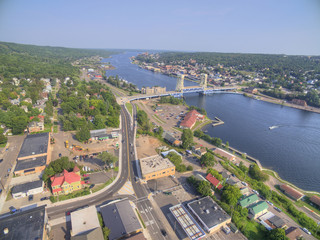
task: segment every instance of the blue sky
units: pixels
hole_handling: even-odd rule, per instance
[[[185,1],[175,0],[168,1],[122,0],[113,1],[105,0],[57,0],[53,1],[33,0],[0,0],[0,41],[4,41],[40,45],[59,46],[85,48],[117,48],[140,49],[158,49],[188,51],[233,52],[252,53],[268,53],[314,55],[320,55],[320,0],[199,0]]]

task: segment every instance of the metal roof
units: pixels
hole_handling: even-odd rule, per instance
[[[46,153],[47,153],[48,144],[49,138],[49,133],[39,133],[41,134],[36,134],[28,135],[25,139],[22,145],[21,149],[19,153],[18,158],[35,155]]]
[[[259,200],[258,196],[256,194],[252,194],[248,196],[244,196],[239,200],[239,204],[242,206],[240,207],[246,207],[254,203]]]
[[[46,165],[47,160],[47,156],[40,156],[42,157],[33,158],[22,160],[18,160],[16,166],[14,170],[14,172],[22,170],[30,169],[33,168]]]
[[[13,187],[11,193],[12,191],[12,195],[13,194],[24,192],[28,192],[30,190],[42,187],[43,185],[43,181],[41,180],[37,180],[39,181],[28,182],[23,184],[17,185]]]

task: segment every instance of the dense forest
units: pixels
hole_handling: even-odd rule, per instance
[[[106,57],[110,56],[112,52],[100,49],[78,49],[58,47],[39,46],[1,42],[0,43],[0,79],[5,80],[10,80],[14,77],[21,79],[24,78],[36,79],[45,78],[57,78],[62,79],[66,77],[77,78],[79,77],[79,69],[71,64],[74,61],[86,57],[97,56]]]

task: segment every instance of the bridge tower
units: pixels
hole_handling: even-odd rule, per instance
[[[207,88],[207,74],[203,73],[201,74],[200,83],[200,87],[203,87],[204,89]]]
[[[177,92],[181,92],[183,90],[184,86],[184,75],[182,74],[178,74],[177,82],[176,86],[176,90]]]

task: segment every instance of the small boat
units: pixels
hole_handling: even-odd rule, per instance
[[[274,126],[270,126],[269,129],[270,130],[280,127],[275,125]]]

